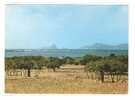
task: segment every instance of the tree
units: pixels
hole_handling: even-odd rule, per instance
[[[97,56],[93,55],[85,55],[85,56],[81,58],[83,59],[79,62],[83,65],[85,65],[91,61],[96,61],[101,59],[102,57]]]
[[[74,59],[71,57],[64,57],[63,59],[63,63],[66,64],[74,64]]]
[[[95,72],[100,72],[100,79],[103,84],[104,80],[104,77],[105,73],[109,73],[110,76],[111,74],[111,78],[112,82],[115,82],[114,77],[115,75],[119,76],[117,75],[121,75],[126,72],[127,72],[127,69],[128,67],[126,63],[122,62],[123,60],[122,61],[117,59],[118,58],[114,57],[112,58],[105,58],[101,60],[90,62],[85,66],[85,68],[88,72],[92,72],[90,71]]]
[[[31,77],[31,69],[33,69],[35,64],[36,63],[32,60],[27,58],[22,59],[24,60],[20,60],[20,62],[16,62],[16,66],[15,64],[17,70],[18,69],[26,69],[27,71],[27,76],[30,77]]]
[[[5,70],[13,69],[13,67],[11,66],[13,66],[15,62],[11,59],[10,58],[6,58],[5,61]]]
[[[13,69],[23,69],[27,70],[27,76],[30,77],[31,77],[31,69],[34,69],[36,65],[36,63],[33,59],[33,57],[29,56],[25,57],[17,57],[9,58],[13,60],[14,64],[12,66]]]
[[[47,68],[49,68],[53,69],[54,73],[56,70],[56,68],[60,68],[60,67],[63,63],[61,59],[53,57],[51,57],[50,56],[49,61],[46,65]]]
[[[89,63],[85,66],[85,70],[89,72],[93,72],[98,73],[99,71],[100,75],[100,79],[103,84],[104,80],[104,71],[108,69],[106,68],[107,66],[102,65],[104,64],[102,60],[99,61],[95,61],[94,63],[94,61]]]

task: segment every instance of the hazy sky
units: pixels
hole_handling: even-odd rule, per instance
[[[7,5],[6,12],[6,48],[21,48],[25,49],[32,48],[40,48],[51,45],[51,44],[55,44],[60,48],[78,48],[85,45],[90,45],[94,43],[101,43],[114,44],[127,43],[128,41],[128,7],[126,6],[100,6],[80,5]]]

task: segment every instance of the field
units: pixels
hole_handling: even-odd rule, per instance
[[[87,75],[84,71],[84,66],[80,65],[65,65],[60,68],[61,69],[56,69],[56,72],[54,72],[50,69],[36,70],[32,70],[31,74],[32,73],[30,78],[23,76],[14,76],[10,77],[6,75],[5,86],[5,92],[8,93],[92,93],[112,94],[127,94],[128,92],[128,82],[122,82],[124,83],[119,82],[115,82],[115,83],[108,82],[102,83],[96,80],[88,79]]]

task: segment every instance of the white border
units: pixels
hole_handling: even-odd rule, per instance
[[[33,96],[32,99],[36,100],[41,98],[46,97],[46,99],[61,99],[61,100],[65,99],[69,100],[70,99],[81,99],[79,100],[86,99],[112,99],[112,100],[116,99],[120,99],[125,100],[135,98],[134,94],[135,92],[135,18],[135,13],[134,8],[135,10],[135,4],[134,0],[1,0],[0,3],[0,98],[4,98],[5,97],[8,99],[20,99],[24,100],[25,98],[30,100],[32,95]],[[73,95],[67,94],[69,95],[63,95],[41,94],[39,98],[39,94],[5,94],[4,91],[4,53],[5,55],[4,51],[5,45],[4,46],[5,40],[5,5],[7,4],[82,4],[99,5],[128,5],[129,7],[129,91],[128,95],[112,95],[106,94],[108,95],[86,94],[79,94]],[[10,97],[13,96],[13,98]]]
[[[5,46],[4,48],[5,36],[4,37],[5,29],[5,8],[4,3],[1,3],[0,1],[0,94],[3,93],[4,87],[5,87],[4,82],[4,57],[5,51],[4,53],[5,49],[4,51]]]

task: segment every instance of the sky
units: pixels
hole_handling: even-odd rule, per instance
[[[91,45],[95,43],[101,43],[117,45],[116,44],[128,43],[128,6],[124,5],[123,6],[117,5],[84,5],[7,5],[6,8],[6,49],[37,49],[52,45],[50,44],[54,44],[59,48],[79,48],[86,45]]]

